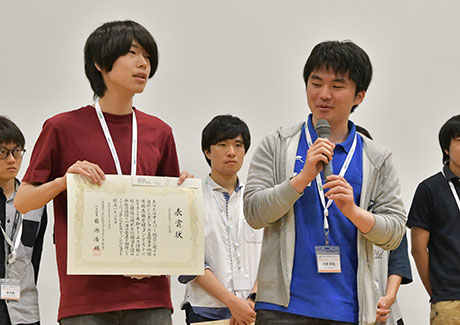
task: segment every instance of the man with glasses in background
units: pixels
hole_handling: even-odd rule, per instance
[[[0,325],[23,324],[40,324],[39,319],[38,294],[36,286],[45,230],[47,222],[47,216],[45,207],[35,210],[22,215],[15,209],[13,203],[16,191],[20,183],[16,178],[22,163],[22,158],[25,152],[25,140],[23,134],[15,124],[6,117],[0,116],[0,228],[2,240],[0,240],[0,284],[1,288],[0,311]]]

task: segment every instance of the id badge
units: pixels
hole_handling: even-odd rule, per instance
[[[243,290],[241,291],[247,290],[251,290],[251,286],[248,273],[233,273],[233,286],[234,290]]]
[[[1,280],[0,278],[0,299],[9,300],[19,300],[20,298],[20,281],[15,279],[6,279],[2,278]]]
[[[340,250],[339,246],[315,246],[318,273],[341,273],[340,254]]]

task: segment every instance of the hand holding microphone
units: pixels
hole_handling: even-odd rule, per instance
[[[318,135],[318,138],[310,147],[307,152],[305,163],[303,168],[299,174],[291,179],[291,183],[298,193],[302,193],[307,186],[311,183],[323,169],[326,177],[333,174],[330,162],[332,159],[333,151],[335,147],[335,144],[328,140],[330,133],[330,127],[328,122],[324,120],[320,120],[317,124],[316,129],[315,129]]]

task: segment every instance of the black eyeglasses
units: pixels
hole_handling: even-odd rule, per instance
[[[4,147],[0,148],[0,159],[2,160],[6,159],[9,155],[11,153],[15,159],[19,159],[22,158],[26,150],[20,147],[15,147],[14,149],[10,150]]]

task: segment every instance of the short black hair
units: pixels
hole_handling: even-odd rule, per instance
[[[158,52],[157,45],[153,37],[148,30],[134,21],[127,20],[125,21],[114,21],[103,24],[91,33],[86,42],[84,50],[85,70],[86,75],[90,82],[91,87],[94,92],[94,98],[103,96],[106,90],[106,86],[103,79],[100,71],[96,68],[95,63],[103,70],[108,72],[112,70],[113,64],[117,58],[128,53],[134,40],[138,42],[145,50],[148,54],[151,68],[149,79],[155,74],[158,66]]]
[[[25,145],[25,139],[23,134],[14,122],[4,116],[0,116],[0,144],[4,143],[8,144],[13,143],[20,147],[24,149]]]
[[[237,138],[240,134],[243,139],[245,153],[247,152],[250,146],[251,138],[249,129],[246,123],[236,116],[228,115],[218,115],[213,118],[205,127],[202,131],[201,143],[202,151],[209,166],[211,166],[211,162],[206,156],[205,151],[210,151],[210,147],[221,141]]]
[[[343,41],[327,41],[317,44],[313,49],[304,67],[303,76],[306,88],[308,84],[308,78],[313,71],[323,68],[327,70],[331,69],[336,74],[347,75],[355,83],[356,87],[355,95],[363,90],[367,91],[372,78],[372,65],[368,56],[364,50],[353,42],[349,40]],[[354,105],[351,110],[352,113],[358,105]]]
[[[447,163],[450,159],[449,155],[445,152],[448,152],[450,147],[451,141],[456,138],[460,136],[460,114],[452,117],[446,122],[444,124],[441,128],[439,132],[439,142],[441,147],[443,158],[442,157],[443,164]]]

